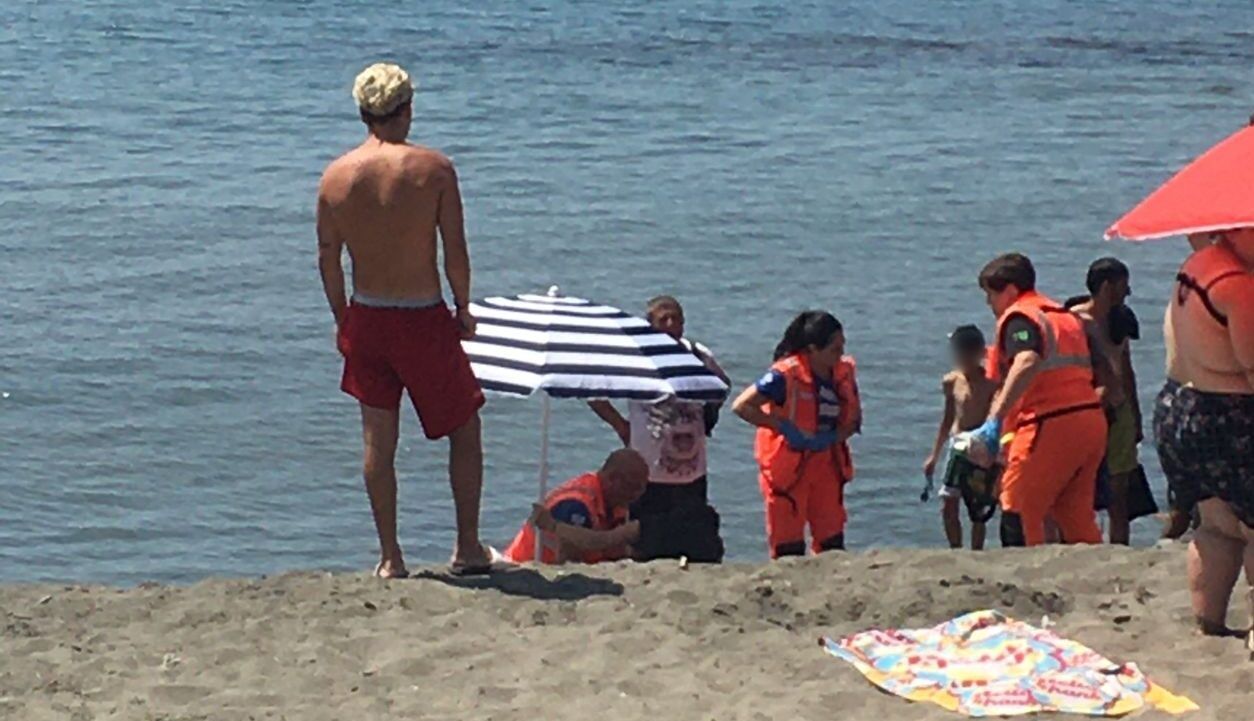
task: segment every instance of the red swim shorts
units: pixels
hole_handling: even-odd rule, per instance
[[[484,404],[484,396],[461,345],[459,324],[447,307],[442,304],[420,309],[370,307],[354,304],[349,307],[340,329],[338,344],[345,358],[341,389],[368,407],[395,410],[399,408],[402,389],[407,390],[428,439],[444,438],[468,422]]]

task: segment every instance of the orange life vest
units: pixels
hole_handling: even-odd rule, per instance
[[[771,369],[781,374],[786,380],[785,402],[781,407],[769,402],[761,408],[768,415],[791,422],[805,434],[816,434],[819,424],[819,396],[816,382],[808,360],[804,355],[796,354],[774,363]],[[788,444],[784,436],[768,428],[758,428],[755,440],[755,456],[761,469],[784,490],[798,479],[802,463],[812,456],[828,454],[794,450]],[[840,404],[838,427],[846,427],[851,423],[860,428],[862,415],[855,373],[856,365],[853,357],[845,356],[833,369],[833,384]],[[848,443],[841,443],[831,449],[830,455],[834,474],[843,483],[851,481],[855,475]]]
[[[577,500],[589,509],[592,530],[609,530],[622,524],[626,519],[626,509],[607,509],[600,477],[595,473],[588,473],[575,478],[554,489],[545,500],[545,506],[551,510],[564,500]],[[529,523],[525,523],[503,555],[510,560],[519,563],[533,561],[535,557],[536,529]],[[591,564],[625,556],[624,549],[609,549],[611,550],[586,552],[580,557],[565,560]],[[549,564],[558,563],[559,541],[550,534],[543,534],[542,562]]]
[[[1022,294],[999,318],[997,329],[997,341],[990,350],[989,370],[1000,383],[1005,381],[1012,359],[1003,356],[1006,324],[1015,316],[1022,316],[1037,327],[1042,344],[1040,372],[1006,418],[1008,429],[1070,412],[1100,407],[1100,399],[1095,389],[1091,353],[1083,319],[1049,298],[1034,291]]]

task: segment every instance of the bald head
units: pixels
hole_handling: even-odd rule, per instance
[[[625,448],[613,452],[607,457],[598,474],[601,480],[608,504],[612,507],[620,507],[628,505],[638,499],[643,493],[647,485],[649,474],[648,464],[637,451]]]

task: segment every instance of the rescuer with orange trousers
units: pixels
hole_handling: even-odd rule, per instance
[[[739,416],[756,427],[755,454],[759,467],[759,483],[765,502],[767,536],[771,558],[806,555],[805,529],[809,527],[813,552],[843,549],[847,515],[844,505],[844,485],[853,479],[853,470],[847,439],[860,430],[861,414],[853,359],[844,355],[845,339],[841,323],[827,311],[806,311],[792,320],[775,352],[775,363],[764,377],[741,393],[732,407]]]
[[[517,563],[535,561],[537,528],[542,537],[542,563],[551,564],[574,562],[590,564],[630,558],[630,546],[640,536],[640,521],[629,519],[628,507],[646,491],[650,467],[639,453],[630,449],[620,449],[611,453],[598,471],[584,474],[568,481],[552,491],[542,504],[534,504],[531,516],[502,555],[506,561]]]
[[[1108,427],[1098,380],[1105,380],[1106,374],[1091,346],[1083,319],[1035,290],[1035,271],[1029,258],[1019,254],[1007,254],[992,260],[981,272],[978,280],[998,321],[996,340],[990,352],[989,372],[1001,383],[986,423],[971,434],[988,449],[1000,449],[1004,431],[1014,438],[1008,444],[1000,494],[1002,511],[1001,536],[1003,546],[1039,545],[1045,542],[1045,520],[1052,517],[1066,543],[1101,543],[1094,507],[1097,475],[1105,452]]]

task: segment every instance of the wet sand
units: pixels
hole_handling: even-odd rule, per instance
[[[1119,661],[1136,661],[1152,679],[1195,700],[1203,709],[1189,719],[1248,719],[1254,698],[1254,666],[1239,640],[1201,638],[1192,631],[1184,573],[1184,548],[1061,548],[989,552],[883,551],[779,563],[681,569],[673,563],[536,570],[520,569],[488,579],[452,579],[431,568],[411,580],[385,583],[367,576],[301,572],[261,580],[210,580],[188,587],[110,587],[0,586],[0,718],[40,721],[55,719],[288,719],[306,721],[375,719],[718,720],[942,719],[960,717],[880,693],[850,666],[824,655],[815,642],[820,635],[843,635],[875,626],[926,627],[967,611],[993,607],[1035,624],[1047,614],[1060,631]],[[1244,626],[1246,610],[1239,596],[1229,622]],[[1150,711],[1139,718],[1168,718]]]

